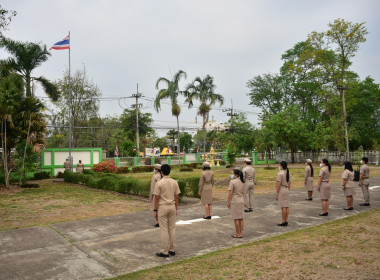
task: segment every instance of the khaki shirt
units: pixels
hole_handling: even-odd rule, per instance
[[[229,191],[232,191],[232,197],[230,203],[244,203],[244,185],[241,181],[240,178],[236,178],[232,180],[231,179],[229,186]]]
[[[214,183],[213,178],[214,177],[213,172],[209,170],[206,170],[202,172],[199,183],[199,192],[202,192],[203,188],[205,185],[212,188],[212,184]]]
[[[281,186],[287,187],[289,186],[289,182],[291,182],[291,177],[289,173],[289,181],[288,183],[286,179],[287,171],[288,170],[282,170],[278,172],[276,181],[279,182],[280,182]]]
[[[344,182],[343,178],[347,180],[346,184],[346,188],[354,187],[354,181],[353,183],[354,176],[354,172],[352,171],[347,170],[349,169],[345,169],[342,175],[342,186]]]
[[[153,195],[154,189],[156,184],[160,179],[161,181],[161,174],[159,173],[155,173],[152,178],[151,182],[150,193],[150,197],[154,196]]]
[[[70,170],[71,168],[71,166],[70,161],[65,161],[64,163],[64,167],[66,170]]]
[[[311,176],[311,168],[308,164],[305,168],[304,176],[305,180],[305,181],[309,178],[313,178],[313,176]]]
[[[175,195],[179,195],[180,193],[178,182],[174,180],[168,176],[164,176],[161,180],[156,183],[153,193],[155,195],[160,196],[159,201],[159,205],[174,205],[176,201],[175,200]]]
[[[255,181],[255,169],[250,165],[248,165],[244,167],[242,171],[243,171],[243,177],[246,182],[249,181]]]
[[[322,182],[329,182],[330,177],[330,173],[328,167],[329,166],[325,166],[321,168],[319,173],[319,177],[322,177]]]
[[[363,174],[363,179],[368,179],[369,177],[369,172],[370,172],[369,168],[367,164],[363,164],[360,168],[360,174]]]
[[[84,168],[84,164],[82,163],[78,163],[76,166],[76,171],[79,172],[83,172]]]

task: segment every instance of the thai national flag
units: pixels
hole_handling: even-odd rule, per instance
[[[183,148],[183,153],[185,153],[185,145]]]
[[[135,152],[137,150],[136,147],[134,147],[133,152]]]
[[[167,150],[167,154],[169,154],[169,150],[170,148],[168,146]]]
[[[116,146],[114,154],[116,158],[117,156],[118,158],[118,146]]]
[[[58,50],[62,50],[71,48],[70,47],[70,35],[69,35],[60,41],[54,44],[49,50],[53,49]]]
[[[197,154],[199,151],[199,145],[196,152]]]

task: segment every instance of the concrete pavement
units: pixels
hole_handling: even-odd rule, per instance
[[[361,189],[356,186],[356,194],[354,198],[354,211],[343,211],[346,204],[345,198],[339,184],[332,184],[332,193],[330,204],[329,216],[325,217],[317,216],[321,211],[321,205],[317,191],[314,191],[314,201],[305,201],[306,193],[303,189],[291,190],[291,203],[288,227],[277,227],[277,223],[281,222],[281,213],[274,198],[274,194],[255,196],[255,211],[245,214],[245,225],[243,233],[243,239],[233,239],[234,225],[225,201],[216,202],[213,206],[213,215],[220,217],[209,220],[192,221],[204,216],[204,208],[201,204],[185,206],[179,209],[177,221],[183,221],[176,227],[177,233],[177,243],[176,256],[165,259],[156,257],[155,253],[160,251],[160,229],[153,227],[154,222],[153,213],[149,211],[85,220],[52,224],[46,227],[34,227],[0,232],[0,279],[102,279],[164,264],[253,241],[262,239],[286,232],[321,224],[380,207],[380,177],[370,178],[371,207],[362,207],[358,204],[363,202]]]

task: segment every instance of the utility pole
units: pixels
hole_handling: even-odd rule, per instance
[[[348,137],[347,120],[346,108],[345,99],[345,90],[349,88],[346,87],[341,85],[338,85],[337,87],[341,94],[342,100],[342,107],[344,121],[345,137],[346,151],[345,156],[345,160],[348,161],[349,161],[349,141]]]
[[[139,104],[138,101],[139,98],[142,97],[142,94],[138,92],[138,83],[137,86],[137,93],[135,94],[131,94],[133,95],[131,96],[136,98],[136,103],[132,105],[133,106],[131,107],[136,109],[136,138],[137,146],[136,144],[137,152],[137,156],[139,156],[139,151],[140,153],[139,146],[139,121],[138,117],[139,109],[142,105],[143,104]]]
[[[231,129],[233,133],[233,118],[234,116],[238,116],[238,113],[234,113],[232,98],[231,100],[231,108],[224,109],[221,111],[225,112],[229,112],[227,113],[228,114],[226,115],[231,117]]]

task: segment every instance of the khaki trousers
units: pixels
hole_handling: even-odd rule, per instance
[[[253,181],[249,181],[244,183],[244,205],[246,210],[253,209],[253,202],[254,196],[253,198],[254,192],[254,183]]]
[[[162,253],[167,255],[169,251],[175,251],[176,243],[175,223],[176,221],[176,209],[174,204],[172,205],[159,205],[158,212],[158,218],[159,224],[161,231]],[[170,241],[170,245],[169,247],[169,243]]]
[[[370,203],[369,187],[369,184],[364,184],[362,181],[361,187],[363,195],[363,196],[365,203]]]

